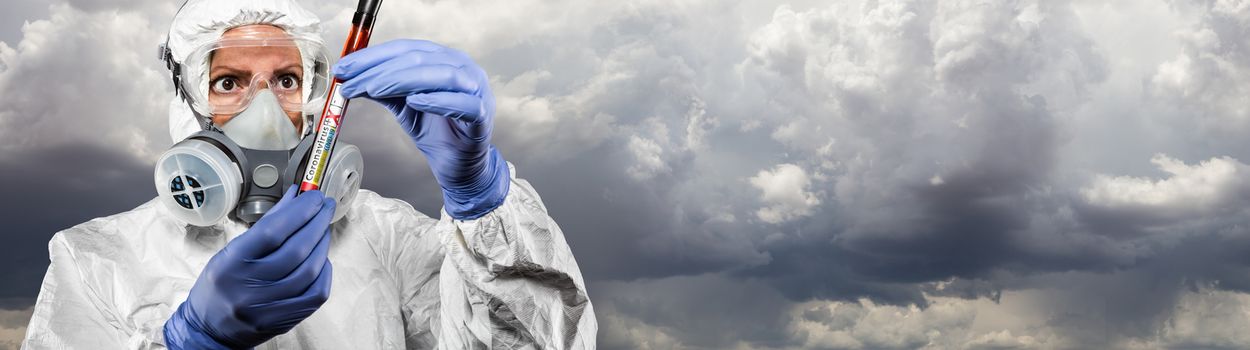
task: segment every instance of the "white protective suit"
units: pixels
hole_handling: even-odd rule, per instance
[[[579,268],[561,232],[533,188],[512,169],[511,188],[503,205],[476,220],[454,220],[444,211],[436,221],[403,202],[362,189],[353,202],[338,210],[347,210],[346,217],[333,225],[329,257],[334,269],[330,298],[320,309],[289,332],[260,345],[258,349],[468,349],[493,348],[594,349],[597,325]],[[51,261],[22,347],[28,349],[69,349],[164,348],[162,326],[187,296],[206,262],[230,240],[247,231],[244,224],[226,219],[211,227],[196,227],[176,220],[155,199],[128,212],[96,219],[57,233],[49,244]],[[247,24],[273,24],[291,31],[318,31],[316,17],[287,0],[218,0],[210,7],[176,19],[173,30],[191,30],[171,35],[171,47],[180,35],[192,38],[218,36],[227,28]],[[177,141],[200,129],[186,104],[176,98],[171,104],[171,136]]]

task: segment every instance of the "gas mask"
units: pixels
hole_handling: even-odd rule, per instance
[[[241,32],[232,32],[176,63],[166,50],[165,59],[174,76],[175,86],[201,122],[202,130],[175,144],[157,160],[154,179],[160,204],[176,217],[194,226],[210,226],[227,217],[250,224],[254,223],[273,207],[291,185],[297,184],[315,140],[309,127],[315,112],[320,110],[328,83],[328,58],[318,41],[294,37],[284,33],[240,27]],[[339,142],[332,154],[321,190],[340,204],[332,220],[337,221],[345,215],[360,186],[363,170],[363,159],[357,146]],[[230,116],[221,126],[212,122],[213,116]],[[302,124],[298,129],[292,120],[297,114]]]

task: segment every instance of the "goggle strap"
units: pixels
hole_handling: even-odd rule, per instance
[[[197,120],[202,131],[206,131],[216,129],[209,118],[197,112],[192,101],[189,94],[181,83],[181,65],[174,60],[172,53],[168,46],[168,42],[158,44],[158,59],[164,61],[166,67],[170,72],[171,79],[176,94],[187,106]]]

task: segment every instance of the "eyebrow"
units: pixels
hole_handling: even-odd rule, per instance
[[[210,79],[214,79],[217,77],[228,75],[241,76],[248,76],[252,75],[250,71],[238,69],[230,67],[222,66],[215,67],[211,67],[209,71],[214,73],[210,75]]]
[[[285,72],[286,71],[293,71],[300,70],[301,74],[302,72],[302,63],[298,63],[294,64],[291,64],[278,69],[273,70],[276,72],[281,71]]]
[[[216,74],[210,74],[210,79],[214,79],[225,75],[246,76],[250,76],[252,72],[248,70],[239,69],[226,66],[214,66],[209,69]],[[287,72],[296,71],[297,69],[302,70],[302,64],[290,64],[274,70],[276,72]]]

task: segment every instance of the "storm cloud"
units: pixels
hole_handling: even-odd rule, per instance
[[[599,313],[601,346],[608,349],[1247,348],[1250,300],[1250,109],[1250,2],[1229,0],[950,0],[720,1],[708,0],[550,1],[387,1],[373,41],[420,37],[465,50],[489,72],[498,105],[495,144],[537,189],[573,247]],[[178,4],[152,0],[18,2],[0,20],[0,177],[7,241],[0,249],[0,347],[16,345],[46,266],[46,242],[57,230],[139,205],[153,196],[150,164],[171,144],[166,117],[172,88],[154,53]],[[380,107],[358,100],[342,138],[361,147],[367,161],[364,187],[408,201],[426,214],[439,212],[440,191],[414,146]],[[352,5],[318,0],[305,5],[324,19],[327,43],[343,42]]]

